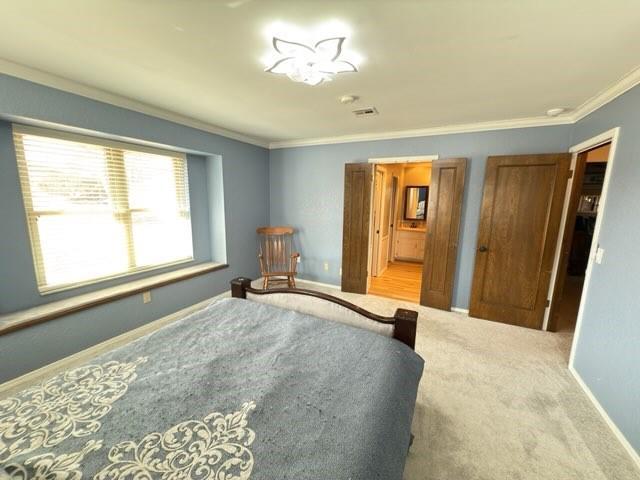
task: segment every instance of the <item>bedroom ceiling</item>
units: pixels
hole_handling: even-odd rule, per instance
[[[264,143],[370,133],[376,133],[543,116],[548,109],[559,106],[574,109],[611,86],[640,65],[640,5],[637,0],[521,0],[382,1],[168,0],[55,0],[0,0],[3,21],[0,30],[0,58],[5,60],[250,137]],[[286,76],[265,73],[261,59],[270,47],[264,31],[277,20],[308,29],[334,19],[350,26],[351,34],[345,43],[363,56],[358,72],[337,75],[334,81],[312,86],[290,81]],[[374,106],[380,115],[358,118],[351,110]],[[359,101],[347,106],[338,101],[344,94],[358,95]],[[0,64],[0,71],[16,75],[6,62]],[[19,74],[25,78],[37,76],[32,72]]]

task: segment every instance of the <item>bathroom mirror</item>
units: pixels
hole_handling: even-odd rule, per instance
[[[428,197],[428,193],[429,187],[425,186],[405,186],[405,197],[404,220],[425,220],[426,216]]]

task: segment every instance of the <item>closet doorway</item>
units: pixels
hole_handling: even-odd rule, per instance
[[[401,157],[394,159],[375,159],[366,164],[346,164],[345,169],[342,287],[343,291],[358,293],[369,293],[419,303],[423,305],[449,310],[451,305],[466,164],[466,159],[437,160],[426,157],[414,157],[409,161]]]
[[[557,265],[555,283],[551,291],[552,297],[547,329],[551,331],[573,333],[575,329],[588,265],[598,218],[601,213],[601,198],[612,145],[611,140],[577,154],[573,168],[573,181],[568,194],[568,203]]]

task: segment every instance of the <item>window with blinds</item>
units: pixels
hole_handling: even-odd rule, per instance
[[[17,161],[39,292],[44,293],[75,287],[105,279],[177,263],[193,259],[187,166],[186,158],[183,154],[77,135],[14,125],[14,137]]]

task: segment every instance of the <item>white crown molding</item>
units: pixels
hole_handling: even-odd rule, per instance
[[[19,78],[60,90],[148,115],[182,125],[225,137],[265,148],[269,146],[269,142],[226,129],[179,114],[138,101],[45,72],[0,58],[0,73]]]
[[[636,86],[640,83],[640,67],[633,70],[624,76],[616,83],[588,100],[575,110],[572,115],[574,123],[582,119]]]
[[[479,132],[512,129],[574,124],[629,90],[640,84],[640,68],[634,69],[614,84],[586,101],[572,112],[556,117],[541,116],[453,125],[416,129],[357,134],[270,142],[226,129],[198,120],[92,87],[0,58],[0,72],[9,75],[96,100],[229,138],[270,149],[275,149],[371,141]]]
[[[269,149],[287,148],[320,145],[407,138],[477,132],[522,128],[574,124],[631,89],[640,84],[640,67],[631,71],[610,87],[592,97],[570,113],[556,117],[541,116],[506,120],[482,122],[399,131],[360,134],[273,142],[269,144]]]
[[[385,132],[357,134],[331,137],[326,137],[297,140],[271,142],[268,148],[273,149],[323,145],[369,141],[422,137],[429,136],[468,133],[498,130],[535,127],[570,124],[574,123],[572,116],[565,115],[552,118],[546,117],[532,117],[517,119],[482,122],[417,129]]]

